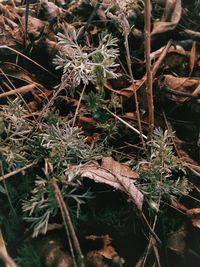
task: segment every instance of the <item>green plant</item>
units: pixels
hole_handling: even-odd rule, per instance
[[[29,244],[25,244],[17,250],[18,254],[18,255],[15,259],[15,260],[19,267],[42,267],[43,265],[40,257],[35,249],[32,244],[27,243]]]
[[[187,195],[191,188],[185,176],[185,169],[183,164],[181,160],[174,155],[172,143],[173,133],[167,130],[163,132],[159,127],[154,132],[153,139],[149,143],[151,151],[149,160],[139,164],[146,165],[145,170],[140,167],[140,177],[137,184],[140,189],[144,194],[149,203],[156,208],[158,204],[161,199],[167,201],[172,201],[179,197],[183,195]],[[182,177],[178,177],[180,173]]]
[[[83,164],[99,157],[102,152],[102,148],[97,146],[93,149],[86,143],[84,135],[80,128],[70,126],[67,121],[59,120],[55,112],[48,113],[50,117],[50,122],[47,117],[48,123],[27,120],[27,113],[18,99],[9,103],[3,107],[0,113],[2,120],[2,129],[0,142],[1,170],[2,175],[9,173],[11,171],[16,172],[18,168],[26,166],[34,161],[39,168],[35,174],[28,172],[24,173],[23,180],[20,184],[20,189],[16,190],[16,184],[19,182],[15,179],[8,181],[8,191],[12,192],[11,197],[15,207],[19,210],[19,201],[22,202],[22,197],[26,197],[22,205],[22,210],[24,214],[24,218],[34,226],[34,236],[36,236],[41,232],[46,232],[49,219],[57,215],[58,207],[55,199],[55,195],[52,188],[52,178],[58,179],[59,184],[64,200],[69,202],[69,207],[76,207],[76,216],[78,216],[80,211],[80,205],[86,200],[91,198],[91,193],[87,190],[85,191],[81,190],[81,182],[78,175],[79,164]],[[5,194],[4,187],[0,186],[0,193]],[[44,163],[44,170],[41,169]]]
[[[104,80],[110,78],[117,78],[119,75],[115,72],[115,68],[119,65],[115,63],[115,61],[119,55],[119,51],[117,45],[117,38],[113,38],[110,34],[105,36],[101,35],[99,39],[99,43],[98,47],[91,48],[91,47],[79,45],[77,41],[79,33],[73,28],[64,31],[64,34],[58,32],[58,43],[60,47],[59,53],[53,61],[54,64],[57,65],[56,69],[63,68],[62,82],[62,86],[69,88],[69,82],[71,87],[77,87],[82,80],[84,84],[88,84],[89,81],[93,83],[97,83],[101,89]]]

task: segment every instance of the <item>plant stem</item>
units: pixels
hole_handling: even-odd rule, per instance
[[[60,190],[57,184],[57,180],[54,178],[53,177],[52,184],[57,202],[60,208],[64,224],[67,234],[67,236],[69,232],[71,238],[73,242],[73,244],[77,254],[79,265],[77,266],[84,267],[84,263],[83,259],[84,257],[82,253],[78,239],[74,230],[74,229],[66,203],[65,203]]]
[[[136,108],[136,113],[138,124],[138,126],[140,134],[140,138],[142,142],[144,148],[146,148],[145,141],[144,141],[142,129],[141,122],[140,114],[139,109],[139,104],[137,94],[135,83],[135,82],[132,70],[131,63],[130,51],[129,47],[128,36],[129,35],[128,32],[125,31],[125,41],[124,43],[126,51],[126,58],[129,74],[130,76],[133,89],[135,102]]]
[[[152,78],[151,61],[150,57],[151,47],[151,1],[149,0],[145,0],[145,29],[144,33],[145,37],[145,50],[146,68],[147,76],[146,85],[146,89],[148,106],[149,120],[148,118],[149,123],[148,132],[148,140],[149,142],[152,138],[154,127],[154,105],[153,101],[152,82]]]
[[[15,170],[4,175],[0,176],[0,181],[4,180],[13,176],[26,170],[30,168],[36,164],[38,162],[34,161],[36,162],[31,162],[33,163],[28,164],[25,166]]]
[[[83,96],[86,86],[86,84],[84,84],[82,91],[80,96],[79,101],[77,105],[77,106],[73,120],[72,125],[72,127],[74,127],[76,120],[79,108],[82,100]]]

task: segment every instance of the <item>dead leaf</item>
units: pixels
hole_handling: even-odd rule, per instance
[[[57,6],[57,5],[50,1],[46,0],[41,0],[40,2],[40,6],[39,15],[41,16],[42,13],[42,19],[45,20],[49,21],[53,19],[53,18],[57,18],[58,20],[59,16],[60,18],[63,12],[62,9]]]
[[[116,251],[114,247],[111,246],[111,242],[112,240],[108,234],[101,236],[92,235],[84,237],[88,240],[94,241],[98,241],[96,242],[100,241],[98,240],[102,241],[102,247],[96,251],[99,254],[105,258],[111,260],[113,260],[113,262],[118,263],[116,262],[123,264],[125,263],[124,259],[119,256]]]
[[[161,21],[157,22],[154,22],[153,28],[152,35],[154,35],[170,31],[174,29],[176,27],[180,20],[182,12],[182,7],[181,0],[166,0],[166,2],[163,17],[162,15]]]
[[[193,71],[196,61],[196,42],[193,42],[193,43],[190,53],[190,65],[189,63],[190,69],[190,76]]]
[[[187,247],[186,240],[187,230],[186,232],[186,227],[184,224],[182,227],[175,232],[171,233],[168,238],[167,241],[167,248],[168,248],[173,251],[180,255],[183,255],[185,252]]]
[[[178,202],[176,202],[172,205],[177,209],[181,211],[186,212],[188,209],[186,206],[181,203],[177,201]]]
[[[195,227],[200,228],[200,208],[192,208],[194,209],[190,209],[186,211],[186,213],[191,220],[192,221],[192,225]]]
[[[47,24],[47,22],[42,21],[37,18],[33,17],[34,16],[29,15],[28,20],[28,29],[27,29],[29,34],[31,33],[32,38],[35,40],[39,38],[44,29]],[[25,15],[24,15],[21,20],[23,28],[25,28],[25,22],[26,20]]]
[[[185,29],[184,32],[191,38],[195,39],[199,39],[200,37],[200,32],[197,32],[189,29]]]
[[[99,253],[100,254],[106,258],[109,259],[111,259],[117,254],[115,250],[110,244],[112,239],[108,236],[110,235],[105,235],[103,238],[103,248],[98,251]]]
[[[120,163],[116,161],[111,157],[103,157],[102,160],[101,166],[105,169],[111,171],[115,174],[117,175],[121,175],[130,178],[135,179],[139,177],[139,176],[138,172],[134,171],[135,170],[130,169],[130,167],[124,164]]]
[[[182,46],[178,45],[174,46],[171,46],[168,50],[167,56],[165,57],[169,57],[171,53],[172,55],[176,54],[182,56],[188,56],[189,54]],[[163,51],[165,47],[164,46],[159,49],[151,53],[150,56],[151,60],[154,60],[160,56]],[[165,65],[167,60],[167,62],[170,60],[166,59],[165,60]]]
[[[162,80],[164,76],[164,81],[160,81],[161,87],[164,86],[166,86],[167,87],[162,90],[165,92],[165,96],[172,101],[175,101],[179,103],[182,103],[189,99],[194,95],[198,95],[200,91],[200,79],[196,78],[180,77],[176,77],[172,75],[164,75],[162,78]],[[198,102],[198,98],[196,101]],[[177,91],[177,95],[176,93]]]
[[[94,164],[88,165],[90,164],[80,167],[80,171],[81,177],[85,177],[94,180],[95,182],[107,184],[117,190],[121,190],[121,191],[126,193],[132,200],[138,209],[141,210],[143,205],[144,196],[143,195],[137,188],[134,184],[132,180],[125,176],[119,175],[121,174],[116,174],[109,170],[104,169],[104,168]]]

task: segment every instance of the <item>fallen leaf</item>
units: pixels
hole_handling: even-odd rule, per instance
[[[133,170],[128,166],[124,164],[120,163],[117,161],[116,161],[111,157],[103,157],[102,160],[101,166],[105,169],[106,169],[113,172],[115,174],[124,176],[130,178],[135,179],[139,177],[139,173]]]
[[[190,65],[189,63],[190,69],[190,76],[192,74],[196,61],[196,55],[197,57],[196,52],[196,42],[193,42],[193,43],[190,53]]]
[[[110,235],[105,235],[103,238],[103,248],[98,251],[101,255],[108,259],[111,259],[117,254],[115,250],[110,244],[112,239],[108,236]]]
[[[200,79],[198,78],[178,77],[176,77],[172,75],[164,75],[159,82],[161,89],[163,86],[163,91],[164,91],[166,98],[170,99],[171,101],[175,101],[179,103],[182,103],[189,99],[194,95],[198,95],[200,92]],[[176,92],[179,93],[181,94],[176,94]],[[195,100],[198,102],[198,99]],[[164,77],[164,82],[163,80]],[[165,87],[166,85],[166,89]]]
[[[192,225],[195,227],[200,228],[200,208],[192,208],[194,209],[190,209],[186,211],[186,213],[191,220],[192,221]]]
[[[181,0],[166,0],[166,2],[164,12],[160,22],[154,22],[153,27],[152,35],[154,35],[170,31],[174,29],[176,27],[180,20],[182,12],[182,7]]]
[[[95,251],[102,256],[107,259],[112,260],[117,263],[117,261],[122,263],[120,264],[124,264],[124,259],[119,256],[116,251],[114,247],[111,246],[111,242],[112,240],[108,234],[101,236],[92,235],[84,237],[88,240],[94,241],[97,241],[98,243],[99,239],[102,243],[102,247],[99,249]]]
[[[195,39],[199,39],[200,37],[200,32],[197,32],[189,29],[185,29],[184,32],[191,38]]]
[[[143,202],[144,198],[143,194],[139,191],[135,185],[134,186],[133,180],[125,176],[119,175],[121,174],[116,174],[113,172],[109,170],[107,170],[100,166],[94,164],[88,165],[90,164],[80,167],[80,173],[81,177],[85,177],[94,180],[95,182],[102,183],[106,184],[113,187],[114,189],[119,190],[126,193],[132,200],[136,206],[139,210],[142,210]]]
[[[187,230],[186,232],[186,227],[184,224],[182,227],[175,232],[171,233],[168,237],[167,242],[167,248],[168,248],[173,251],[180,255],[184,255],[185,252],[187,247],[186,240]]]

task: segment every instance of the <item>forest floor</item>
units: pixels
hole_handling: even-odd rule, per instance
[[[105,0],[101,1],[91,0],[0,0],[0,266],[13,267],[158,267],[200,267],[200,60],[200,1],[176,0]]]

